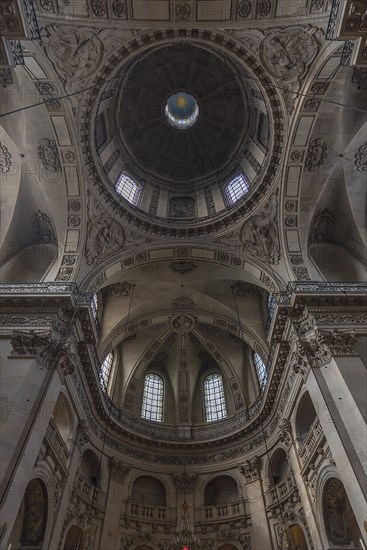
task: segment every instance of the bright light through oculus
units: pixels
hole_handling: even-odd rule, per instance
[[[199,108],[196,100],[192,95],[185,92],[178,92],[178,93],[171,95],[168,100],[165,107],[165,115],[167,120],[170,125],[177,129],[181,129],[183,130],[193,126],[196,122],[199,116]]]

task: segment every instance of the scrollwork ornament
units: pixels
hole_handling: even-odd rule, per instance
[[[0,173],[5,173],[9,171],[12,163],[11,162],[12,156],[6,146],[0,143]]]
[[[304,168],[304,170],[310,171],[314,171],[320,168],[323,163],[324,163],[327,156],[327,150],[328,148],[326,143],[322,138],[318,138],[311,141],[307,153]]]
[[[47,171],[53,172],[57,172],[61,171],[61,167],[59,155],[56,143],[54,139],[43,138],[39,141],[38,152],[38,156],[42,162]]]
[[[358,171],[367,171],[367,141],[365,144],[360,147],[358,151],[355,155],[354,163]]]

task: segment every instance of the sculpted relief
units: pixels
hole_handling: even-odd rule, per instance
[[[276,222],[278,203],[278,198],[276,193],[269,200],[259,214],[255,215],[250,219],[244,223],[241,230],[240,239],[243,247],[248,253],[265,262],[274,265],[278,265],[280,258],[280,249],[279,236]]]
[[[95,265],[113,254],[117,253],[123,249],[126,239],[125,231],[120,223],[110,217],[93,197],[89,194],[88,207],[88,215],[87,238],[85,246],[85,256],[88,265]]]
[[[103,46],[96,33],[89,29],[80,29],[72,27],[57,27],[54,24],[46,29],[46,35],[47,53],[61,77],[65,79],[83,79],[89,77],[97,68],[101,62],[103,51]]]

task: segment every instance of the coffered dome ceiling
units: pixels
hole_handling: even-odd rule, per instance
[[[239,158],[250,120],[254,115],[246,88],[239,80],[234,67],[209,51],[189,44],[173,44],[154,51],[135,64],[120,86],[114,122],[114,130],[119,136],[119,142],[128,160],[129,170],[137,175],[171,185],[179,185],[202,181],[228,165],[233,166]],[[166,122],[165,107],[170,97],[181,90],[187,95],[178,95],[178,101],[185,102],[189,106],[190,96],[196,100],[199,108],[198,121],[189,128],[175,128]]]
[[[119,203],[121,213],[132,208],[130,203],[116,193],[114,188],[119,177],[123,173],[134,180],[140,188],[139,200],[133,204],[135,214],[148,214],[150,220],[161,224],[165,220],[181,226],[199,222],[206,223],[211,219],[225,216],[229,210],[244,205],[244,200],[230,200],[226,191],[227,183],[242,173],[248,182],[249,190],[245,198],[256,200],[263,186],[268,187],[273,180],[279,160],[279,147],[272,163],[271,154],[274,143],[275,120],[280,116],[275,92],[266,86],[267,78],[251,57],[248,65],[209,43],[179,40],[144,48],[125,64],[121,63],[116,72],[106,71],[99,79],[108,83],[92,95],[97,106],[93,120],[95,141],[89,160],[96,166],[99,180]],[[239,219],[243,218],[243,213],[238,212]]]

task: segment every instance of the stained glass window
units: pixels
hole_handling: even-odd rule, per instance
[[[204,379],[204,394],[205,416],[206,422],[221,420],[227,416],[222,376],[219,374],[211,374]]]
[[[264,389],[267,383],[268,379],[268,374],[266,366],[261,357],[258,353],[254,352],[253,355],[253,359],[257,376],[261,392]]]
[[[245,175],[242,172],[235,177],[226,185],[225,189],[225,193],[229,204],[233,204],[249,191],[250,185]]]
[[[122,173],[119,177],[115,185],[115,191],[133,205],[137,205],[141,190],[141,187],[131,178],[126,174]]]
[[[99,372],[101,388],[106,392],[107,392],[109,384],[110,379],[113,360],[113,353],[109,352],[105,358],[100,368],[100,374]]]
[[[155,374],[150,373],[145,376],[141,416],[146,419],[158,422],[162,422],[163,416],[163,405],[164,383],[161,377]]]

